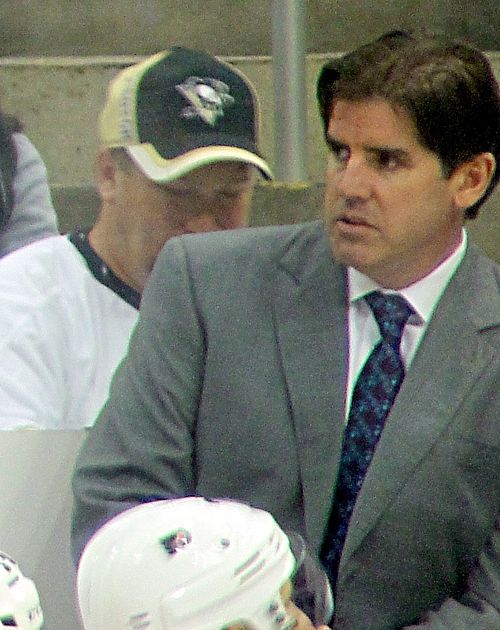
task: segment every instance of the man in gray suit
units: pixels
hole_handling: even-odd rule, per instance
[[[500,267],[469,242],[463,222],[474,217],[498,180],[500,101],[498,87],[485,56],[471,47],[433,37],[393,32],[325,66],[318,81],[318,99],[330,153],[326,173],[325,222],[175,238],[162,251],[143,299],[139,323],[127,357],[112,386],[111,397],[80,455],[74,478],[75,506],[73,538],[76,558],[93,531],[117,512],[145,500],[191,494],[236,498],[271,511],[283,527],[303,533],[328,570],[335,592],[334,629],[351,630],[411,628],[462,630],[500,628],[499,524],[500,372]],[[399,317],[386,321],[380,311]]]

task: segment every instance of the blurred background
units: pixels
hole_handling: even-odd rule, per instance
[[[108,0],[1,0],[0,5],[0,56],[111,55],[150,54],[175,42],[181,45],[198,46],[213,54],[228,56],[271,54],[271,0]],[[442,30],[453,35],[466,38],[484,50],[498,50],[500,34],[500,0],[351,0],[303,0],[306,14],[305,46],[308,53],[341,51],[354,47],[391,28],[425,27]]]

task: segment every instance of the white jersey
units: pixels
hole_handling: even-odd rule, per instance
[[[51,237],[24,247],[0,260],[0,430],[27,427],[47,429],[78,429],[92,425],[108,395],[109,384],[116,367],[125,353],[132,330],[137,320],[139,295],[115,277],[89,246],[84,232],[78,233],[82,246],[77,248],[66,235]]]

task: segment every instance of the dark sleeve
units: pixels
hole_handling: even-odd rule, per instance
[[[9,214],[4,227],[0,234],[0,257],[47,236],[59,234],[57,217],[52,201],[49,186],[46,167],[39,153],[27,137],[22,134],[17,133],[12,136],[12,141],[17,153],[17,168],[11,180],[6,179],[7,192],[11,190]]]
[[[13,194],[13,180],[17,165],[17,152],[13,137],[13,129],[9,121],[9,118],[0,112],[0,231],[3,231],[9,223],[14,203]]]

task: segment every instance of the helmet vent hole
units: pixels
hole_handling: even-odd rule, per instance
[[[166,536],[160,540],[160,542],[166,550],[168,554],[175,554],[178,550],[183,548],[191,543],[192,537],[188,531],[184,529],[180,529],[175,532]]]

